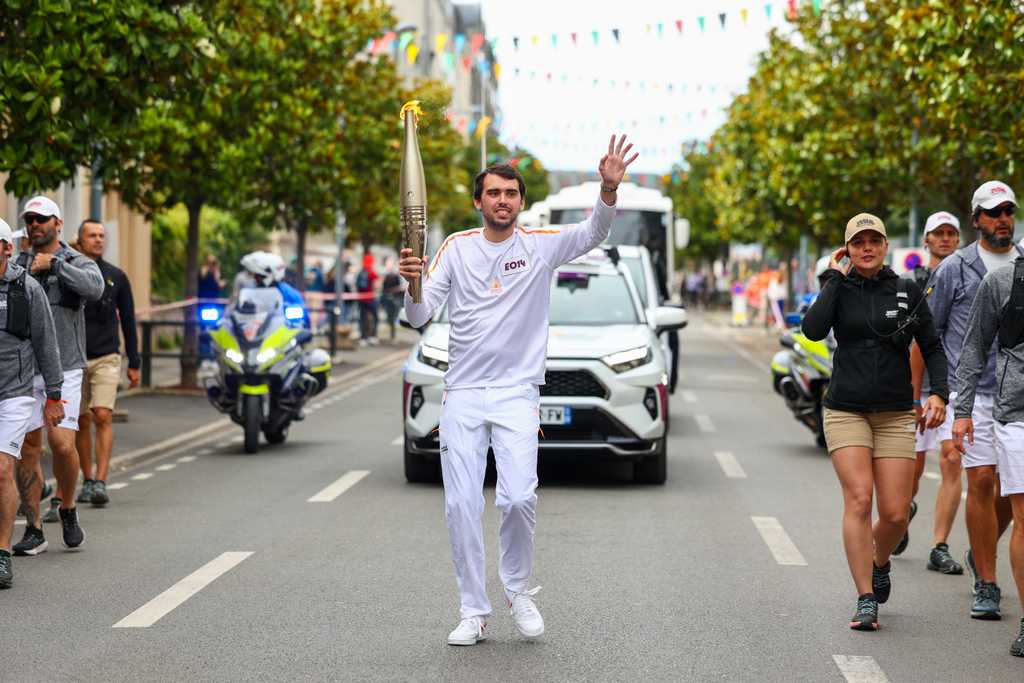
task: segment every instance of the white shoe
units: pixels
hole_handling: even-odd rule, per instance
[[[515,593],[509,604],[516,628],[524,637],[534,638],[544,634],[544,621],[532,598],[541,590],[540,586],[523,593]]]
[[[447,641],[449,645],[467,646],[475,644],[486,639],[486,622],[483,617],[476,616],[462,619],[459,624],[448,636]]]

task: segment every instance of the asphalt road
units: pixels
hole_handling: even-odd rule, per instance
[[[840,540],[840,492],[828,460],[771,391],[766,364],[737,333],[697,323],[683,332],[684,366],[680,390],[673,397],[668,483],[662,487],[633,485],[625,468],[613,466],[542,467],[534,585],[544,585],[537,601],[548,623],[545,637],[532,643],[516,637],[502,603],[495,565],[498,517],[489,487],[485,525],[490,544],[490,592],[496,608],[489,641],[472,648],[448,648],[444,638],[457,621],[457,599],[445,533],[441,486],[406,484],[401,465],[398,369],[366,376],[318,405],[285,445],[245,456],[237,430],[116,474],[110,508],[81,510],[88,543],[78,554],[61,549],[58,527],[47,525],[50,551],[36,558],[15,558],[16,587],[0,593],[0,680],[330,680],[1024,681],[1024,662],[1007,654],[1020,611],[1001,544],[1004,622],[969,620],[969,580],[925,571],[936,481],[924,479],[910,549],[893,563],[894,597],[883,607],[880,633],[851,632],[846,625],[856,602]],[[962,513],[950,543],[955,553],[965,549]]]

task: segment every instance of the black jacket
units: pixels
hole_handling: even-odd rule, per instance
[[[86,353],[88,360],[119,352],[120,346],[118,330],[119,323],[125,339],[126,351],[130,368],[134,369],[139,368],[141,363],[138,350],[133,296],[129,280],[124,272],[101,258],[97,262],[104,280],[104,293],[98,301],[88,303],[85,308],[86,330]]]
[[[833,364],[833,373],[823,405],[836,410],[866,413],[910,410],[913,406],[909,349],[910,338],[904,338],[905,344],[897,344],[889,335],[897,329],[899,322],[897,299],[897,276],[888,266],[870,279],[865,279],[854,270],[846,277],[833,268],[821,275],[821,292],[806,313],[802,325],[803,333],[812,340],[823,340],[832,328],[837,344]],[[948,402],[947,368],[945,356],[922,291],[916,282],[908,281],[909,312],[918,320],[908,327],[919,345],[932,381],[931,393]]]

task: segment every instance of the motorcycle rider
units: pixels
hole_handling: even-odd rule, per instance
[[[302,293],[284,280],[286,268],[282,258],[276,254],[264,251],[255,251],[243,256],[240,262],[242,269],[241,277],[236,279],[235,288],[232,298],[236,305],[241,291],[247,287],[275,287],[281,294],[284,307],[301,307],[303,312],[301,320],[304,327],[310,328],[310,321]],[[289,326],[293,326],[294,320],[288,320]]]
[[[949,426],[929,430],[919,425],[916,441],[917,466],[915,473],[913,496],[918,494],[920,480],[925,470],[926,453],[940,445],[940,469],[942,477],[936,500],[932,547],[926,567],[930,570],[952,575],[962,575],[963,567],[950,555],[947,541],[961,500],[962,487],[960,459],[951,439],[940,440],[940,432],[948,433]],[[960,222],[950,212],[940,211],[929,216],[925,225],[923,241],[929,256],[928,265],[920,264],[902,276],[915,280],[927,294],[935,272],[941,262],[956,250],[960,239]],[[930,384],[921,351],[914,343],[911,347],[911,364],[915,411],[920,419],[923,415],[921,396],[928,396]],[[909,529],[893,553],[900,556],[909,543]],[[910,514],[911,522],[917,511],[917,504],[912,499]]]

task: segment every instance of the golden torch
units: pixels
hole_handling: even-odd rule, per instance
[[[403,248],[411,249],[414,256],[423,259],[425,253],[427,220],[427,198],[424,172],[416,130],[418,119],[422,114],[418,100],[412,100],[403,105],[400,115],[403,120],[405,132],[400,177],[401,202],[400,215]],[[422,303],[422,276],[409,284],[409,294],[414,303]]]

